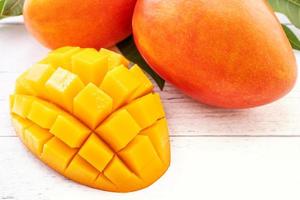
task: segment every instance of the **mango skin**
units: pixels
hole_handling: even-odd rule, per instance
[[[133,32],[136,45],[147,62],[159,75],[176,86],[188,95],[201,102],[209,105],[226,108],[248,108],[266,104],[274,101],[284,96],[293,88],[297,75],[296,61],[289,43],[279,23],[267,2],[263,0],[247,1],[233,0],[229,2],[225,0],[216,0],[212,1],[202,0],[195,1],[191,0],[171,0],[167,1],[161,0],[152,1],[148,0],[138,0],[135,9],[133,20]]]
[[[109,47],[122,40],[132,33],[131,23],[132,16],[136,0],[118,0],[116,1],[104,0],[25,0],[23,13],[27,30],[44,45],[52,49],[69,45],[69,46],[92,47],[96,48],[105,47]]]

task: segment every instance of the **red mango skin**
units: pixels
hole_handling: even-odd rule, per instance
[[[215,0],[211,1],[205,0],[138,0],[135,9],[133,19],[133,33],[136,44],[140,52],[147,62],[158,74],[188,95],[201,102],[212,106],[237,109],[255,107],[272,102],[286,95],[294,86],[297,75],[296,61],[291,47],[279,22],[268,4],[265,0],[251,0],[247,1],[235,0]]]
[[[133,12],[136,0],[55,0],[26,0],[24,6],[23,13],[27,30],[45,46],[53,49],[64,46],[74,46],[100,48],[101,47],[109,47],[124,39],[131,34],[132,30],[131,24]]]

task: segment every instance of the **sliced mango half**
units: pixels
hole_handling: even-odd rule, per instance
[[[91,187],[114,192],[126,192],[138,190],[149,186],[162,176],[170,164],[170,147],[167,124],[163,107],[159,95],[153,92],[153,86],[151,82],[139,67],[135,65],[129,69],[129,61],[120,54],[104,49],[98,51],[94,49],[82,49],[78,47],[63,47],[52,52],[46,57],[23,73],[17,80],[15,92],[11,95],[10,102],[12,121],[17,134],[32,153],[49,166],[64,176],[77,182]]]

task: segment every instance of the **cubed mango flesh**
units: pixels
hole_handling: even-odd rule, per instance
[[[54,137],[46,130],[41,128],[37,125],[33,125],[25,130],[24,135],[24,140],[25,140],[27,145],[32,152],[38,156],[40,156],[43,150],[43,147],[46,142],[51,138]]]
[[[132,139],[136,137],[141,130],[141,129],[137,123],[128,112],[126,109],[122,109],[112,115],[99,126],[96,131],[100,137],[104,139],[115,151],[118,151],[125,147]]]
[[[15,94],[17,95],[14,95],[14,103],[12,107],[11,112],[21,117],[26,118],[31,108],[31,106],[35,98],[36,97],[24,95]]]
[[[59,113],[59,109],[52,104],[51,104],[47,102],[39,101],[35,101],[33,102],[32,102],[30,110],[29,110],[27,118],[33,122],[41,127],[41,128],[50,129]]]
[[[94,167],[101,172],[103,171],[103,170],[113,157],[114,153],[101,139],[94,134],[92,134],[85,143],[84,143],[79,152],[79,155],[82,157]]]
[[[151,141],[159,156],[165,164],[169,164],[170,160],[170,149],[169,136],[167,126],[167,122],[165,118],[163,118],[161,119],[148,128],[144,129],[141,133],[141,135],[145,135],[149,137]]]
[[[49,100],[52,101],[60,106],[61,106],[68,111],[72,112],[73,103],[73,99],[79,91],[83,89],[84,85],[80,78],[76,75],[64,69],[60,68],[58,68],[52,75],[48,80],[45,85],[46,91],[49,96]]]
[[[59,115],[56,119],[52,126],[50,130],[51,133],[68,145],[73,148],[80,147],[85,140],[89,135],[91,131],[75,118],[70,116],[64,115]]]
[[[113,51],[107,49],[101,48],[99,52],[102,56],[106,56],[108,59],[108,68],[109,70],[120,65],[128,66],[130,63],[125,57],[120,54],[117,53]]]
[[[58,171],[58,172],[63,173],[67,167],[68,164],[74,156],[76,154],[77,150],[70,147],[66,144],[64,143],[56,137],[52,137],[51,139],[44,144],[41,156],[41,159],[47,164],[51,167]]]
[[[142,180],[132,171],[130,169],[125,163],[116,156],[115,156],[107,167],[105,171],[104,170],[104,175],[110,179],[117,187],[118,188],[120,188],[120,191],[124,191],[131,190],[130,188],[142,188],[144,184]]]
[[[82,50],[78,47],[74,47],[66,46],[67,47],[62,47],[55,50],[49,53],[47,57],[41,60],[39,63],[44,64],[50,64],[54,67],[56,68],[60,67],[69,70],[71,70],[72,66],[72,57],[81,51]]]
[[[93,129],[97,127],[103,119],[104,119],[112,112],[113,102],[112,98],[95,85],[92,83],[90,83],[85,86],[85,88],[80,91],[75,97],[73,101],[73,111],[76,116],[77,116],[91,128]]]
[[[108,57],[106,56],[102,56],[99,52],[94,49],[86,49],[72,57],[72,72],[80,76],[81,80],[86,84],[90,82],[95,83],[93,84],[99,85],[104,77],[108,70]]]
[[[129,70],[129,72],[139,79],[140,83],[138,87],[130,96],[127,100],[127,102],[131,102],[133,100],[137,98],[145,95],[149,93],[153,90],[153,85],[146,75],[143,72],[138,66],[139,65],[133,65]]]
[[[126,108],[129,112],[136,120],[141,127],[143,129],[150,126],[151,125],[156,121],[165,116],[165,114],[158,94],[149,93],[149,94],[137,99],[126,106]]]
[[[15,93],[10,96],[10,107],[13,125],[18,136],[31,152],[49,166],[66,177],[84,185],[108,191],[123,192],[135,191],[149,186],[162,176],[168,168],[170,161],[170,148],[167,124],[164,111],[158,94],[153,92],[153,84],[136,64],[129,69],[129,61],[118,53],[104,49],[98,51],[94,49],[82,49],[78,47],[63,47],[50,53],[47,57],[24,72],[16,81]]]
[[[139,79],[129,72],[129,70],[123,65],[121,65],[114,68],[110,71],[109,71],[100,85],[100,89],[101,89],[113,98],[113,108],[114,110],[125,104],[125,103],[129,97],[133,94],[140,84],[141,82]]]
[[[73,178],[78,182],[84,184],[92,184],[99,174],[99,171],[92,166],[82,158],[78,155],[76,155],[72,160],[65,171],[65,176],[70,177],[68,178]]]
[[[32,88],[30,89],[35,91],[33,92],[37,94],[36,95],[40,97],[45,98],[47,97],[47,94],[45,90],[44,89],[44,85],[45,83],[54,72],[56,70],[49,64],[36,64],[34,65],[28,69],[26,74],[24,77],[23,82],[22,80],[23,85],[27,85],[28,88]]]
[[[121,150],[118,154],[122,159],[129,167],[132,171],[145,181],[148,182],[153,182],[152,177],[157,177],[160,172],[164,170],[164,165],[151,141],[149,137],[144,135],[137,135],[132,141],[127,147],[127,148]],[[154,170],[148,170],[149,168],[152,169],[156,169]]]
[[[12,123],[15,129],[17,134],[23,143],[25,143],[25,139],[24,134],[25,130],[33,125],[33,122],[30,121],[25,119],[24,118],[19,116],[20,115],[12,114],[11,113],[12,117]]]
[[[36,93],[35,90],[32,88],[30,84],[29,85],[27,80],[26,82],[26,78],[28,71],[28,70],[26,71],[17,78],[15,86],[15,93],[20,94],[34,95],[35,97]]]

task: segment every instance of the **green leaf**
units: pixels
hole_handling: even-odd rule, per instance
[[[165,83],[165,82],[157,73],[152,70],[142,57],[137,49],[132,36],[130,36],[121,42],[117,44],[117,46],[120,50],[123,55],[131,61],[137,64],[153,78],[161,90],[163,90]]]
[[[293,49],[300,50],[300,41],[296,35],[294,33],[288,26],[284,25],[282,25],[283,28],[293,48]]]
[[[0,19],[1,19],[12,16],[17,16],[22,14],[23,7],[24,3],[24,0],[0,0]]]
[[[275,11],[286,15],[293,24],[298,28],[300,28],[300,0],[269,0],[269,2]]]
[[[276,12],[279,12],[287,16],[292,23],[298,28],[300,28],[300,0],[269,0],[270,5],[271,5]],[[291,44],[294,49],[300,50],[300,41],[290,28],[285,25],[282,25],[287,37],[289,40]]]

